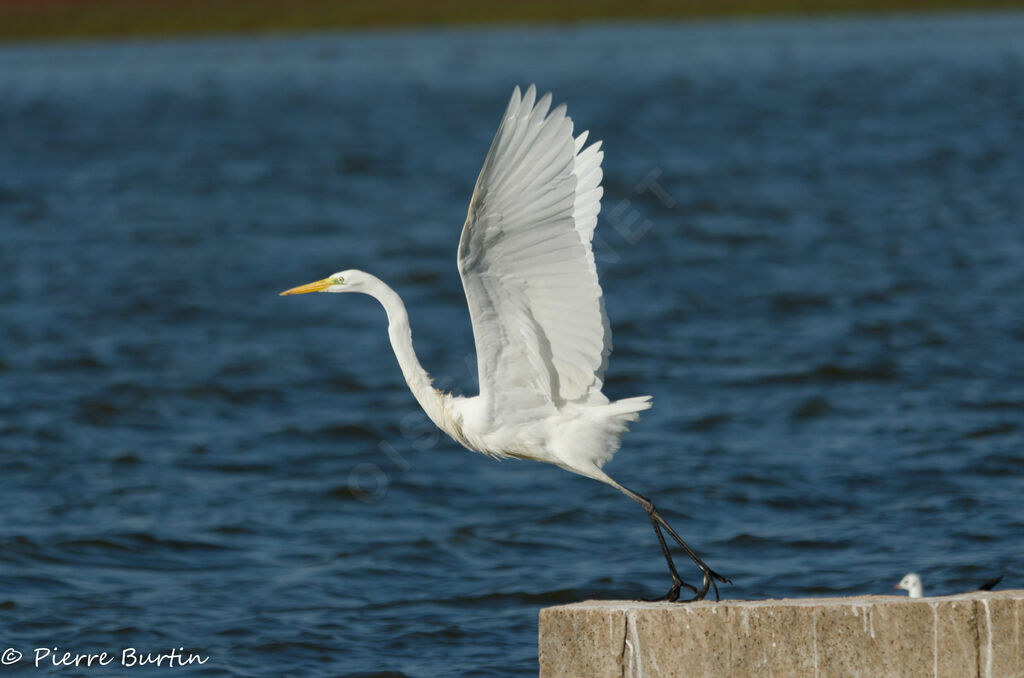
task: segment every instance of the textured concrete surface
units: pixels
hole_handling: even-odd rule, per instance
[[[795,677],[934,678],[1024,678],[1024,589],[916,599],[895,596],[708,602],[681,604],[608,601],[592,601],[543,609],[540,613],[539,654],[541,678]]]

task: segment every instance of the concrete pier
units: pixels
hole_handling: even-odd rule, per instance
[[[916,599],[893,596],[707,602],[679,604],[626,601],[591,601],[542,609],[538,634],[541,678],[766,678],[770,677],[959,678],[1024,678],[1024,589]]]

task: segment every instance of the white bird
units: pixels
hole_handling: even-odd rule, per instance
[[[547,462],[610,485],[643,506],[653,526],[674,582],[664,600],[677,601],[682,586],[692,590],[696,601],[729,580],[710,569],[667,523],[649,499],[617,483],[601,469],[617,450],[629,424],[652,405],[650,395],[611,401],[601,392],[611,347],[611,333],[591,246],[603,192],[600,141],[585,147],[588,131],[573,137],[573,124],[563,104],[550,111],[550,92],[537,101],[532,84],[523,96],[516,86],[476,183],[458,248],[457,260],[469,308],[477,354],[479,396],[461,397],[438,391],[414,354],[408,314],[398,294],[378,278],[360,270],[345,270],[280,294],[360,292],[376,298],[387,313],[390,341],[403,374],[415,398],[433,423],[466,448],[498,458],[517,458]],[[700,590],[684,582],[679,576],[661,530],[665,529],[700,569],[704,578]]]
[[[893,589],[900,589],[907,590],[910,598],[920,598],[924,597],[922,580],[918,574],[914,573],[908,573],[903,577],[899,583],[893,586]],[[1000,583],[1002,576],[987,580],[978,587],[975,591],[987,591],[991,590]]]
[[[893,586],[893,589],[902,589],[908,591],[910,598],[923,598],[923,588],[921,579],[919,575],[915,573],[908,573],[901,579],[899,583]]]

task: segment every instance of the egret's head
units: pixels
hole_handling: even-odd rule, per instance
[[[351,269],[335,273],[321,280],[304,285],[292,288],[280,293],[282,295],[302,294],[312,292],[328,292],[332,293],[353,292],[365,292],[365,287],[372,277],[362,271]]]
[[[908,573],[902,578],[900,582],[893,587],[895,589],[900,589],[907,590],[912,598],[922,597],[923,591],[922,583],[918,574],[914,573]]]

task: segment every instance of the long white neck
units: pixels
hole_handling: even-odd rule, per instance
[[[388,331],[393,349],[404,377],[415,398],[428,416],[437,426],[447,431],[446,422],[443,412],[443,394],[432,386],[432,380],[418,360],[413,347],[411,330],[407,310],[399,295],[386,284],[375,277],[365,274],[369,279],[365,285],[365,292],[379,301],[386,312],[389,324]]]

